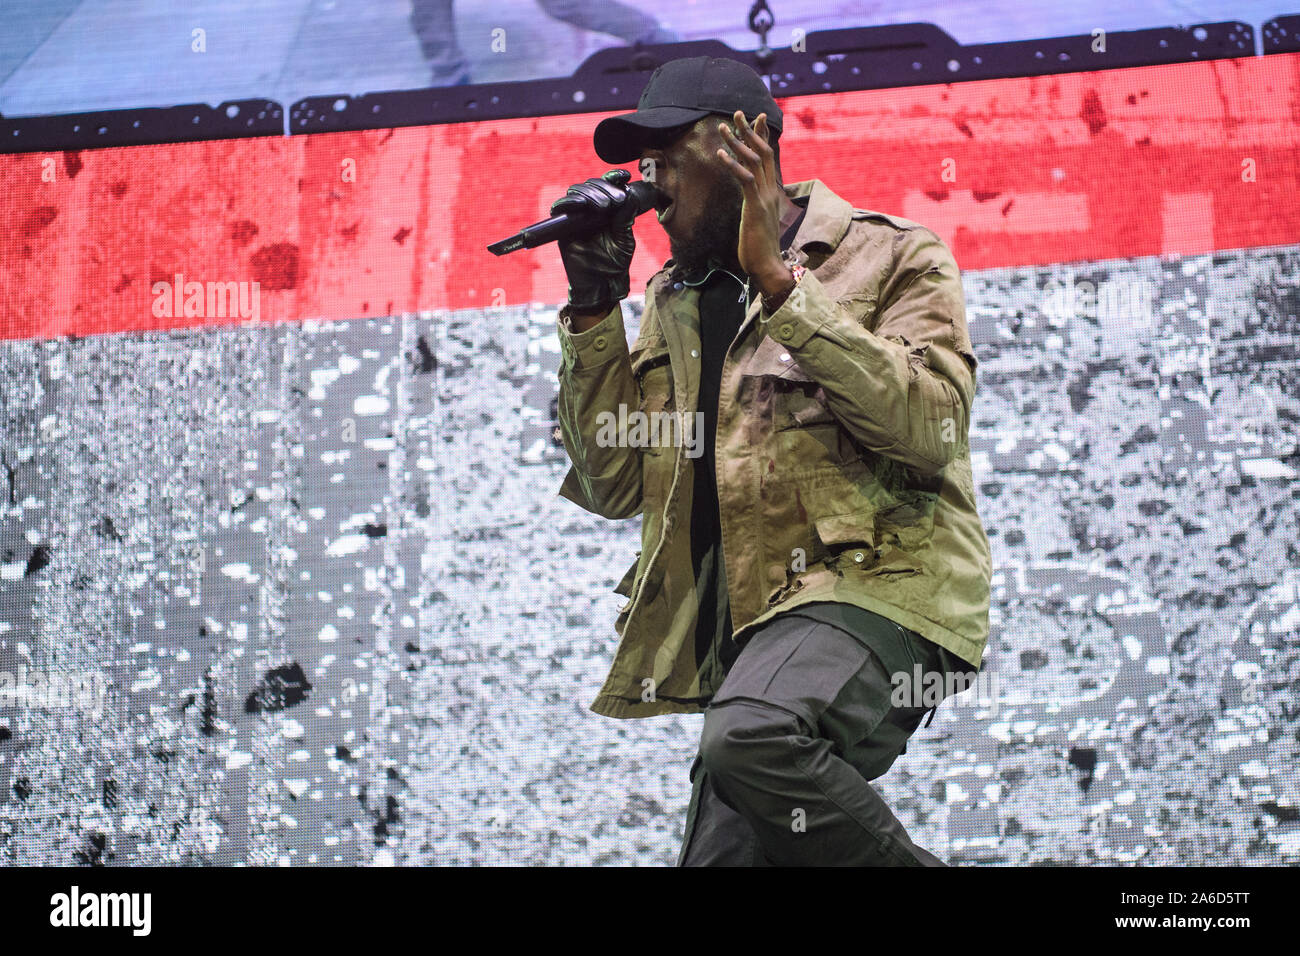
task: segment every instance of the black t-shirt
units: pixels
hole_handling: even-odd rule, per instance
[[[689,285],[700,285],[699,307],[701,338],[699,409],[703,414],[703,452],[695,461],[691,526],[692,556],[699,588],[699,609],[695,643],[697,666],[706,659],[715,642],[719,642],[718,653],[724,668],[729,669],[739,651],[732,638],[732,627],[723,556],[716,477],[716,429],[722,370],[725,357],[743,322],[748,307],[744,274],[737,275],[718,267],[709,271],[701,284],[697,276],[686,278]],[[784,233],[780,245],[784,251],[793,241],[806,212],[806,207]],[[805,199],[795,201],[806,206]]]

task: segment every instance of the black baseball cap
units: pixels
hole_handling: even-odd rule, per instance
[[[710,114],[730,116],[740,109],[751,123],[762,113],[766,113],[768,125],[778,137],[782,127],[782,112],[758,74],[746,64],[727,58],[700,56],[673,60],[662,64],[652,74],[640,98],[635,112],[605,119],[594,130],[594,148],[600,159],[612,164],[622,164],[638,159],[644,148],[665,145],[664,138],[667,132],[697,121]]]

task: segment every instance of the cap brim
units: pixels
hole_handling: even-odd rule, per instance
[[[669,106],[660,106],[606,119],[599,123],[594,132],[594,150],[603,161],[613,164],[624,164],[639,158],[643,149],[662,144],[662,132],[691,123],[711,114],[706,110]]]

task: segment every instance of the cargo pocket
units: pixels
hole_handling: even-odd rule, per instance
[[[883,718],[863,740],[845,754],[845,759],[868,781],[874,780],[887,772],[901,754],[906,753],[908,741],[920,726],[926,712],[925,708],[889,707]]]
[[[675,458],[667,449],[641,449],[643,511],[644,521],[654,525],[653,537],[657,537],[658,529],[662,527],[668,494],[671,484]]]
[[[876,532],[876,515],[874,510],[860,510],[850,513],[825,516],[814,519],[814,525],[818,538],[825,550],[827,563],[838,570],[855,569],[863,570],[872,567],[876,562],[877,556],[875,548]]]
[[[640,394],[639,411],[649,416],[673,410],[673,399],[670,369],[664,364],[641,370],[637,377]]]
[[[663,348],[638,353],[632,361],[632,369],[638,384],[640,398],[637,410],[639,422],[629,417],[627,434],[619,438],[635,447],[642,456],[643,506],[645,510],[662,508],[675,458],[675,444],[679,439],[672,380],[667,349]]]
[[[918,664],[921,677],[921,685],[913,687],[914,695],[909,706],[896,708],[889,723],[901,736],[902,741],[898,754],[907,753],[907,740],[924,723],[925,727],[932,721],[936,708],[946,697],[946,669],[942,656],[942,647],[895,622],[892,622],[899,633],[904,650],[910,663],[909,674],[914,675]],[[937,676],[939,685],[936,691],[927,690],[932,674]],[[935,699],[930,703],[925,702],[926,693],[933,693]]]
[[[666,346],[643,347],[638,346],[630,354],[629,359],[632,373],[637,383],[640,397],[639,410],[648,413],[672,408],[673,387],[669,353]]]
[[[864,328],[874,332],[877,322],[877,308],[878,296],[876,292],[860,291],[847,294],[838,300],[838,304],[858,321]]]
[[[901,676],[910,688],[915,676],[915,665],[920,664],[923,684],[931,665],[913,634],[894,621],[881,617],[882,630],[873,639],[873,667],[878,668],[875,679],[883,682],[875,693],[863,692],[859,704],[849,695],[836,701],[824,720],[837,739],[846,741],[842,756],[867,780],[874,780],[887,772],[899,756],[906,753],[908,741],[921,725],[929,709],[921,700],[911,699],[896,704],[897,679]],[[855,708],[863,708],[866,716],[858,719]],[[860,730],[856,735],[850,731],[855,725]]]
[[[777,616],[748,640],[712,702],[714,706],[741,699],[760,701],[795,715],[803,721],[809,731],[817,726],[822,713],[870,658],[870,651],[853,637],[830,625],[792,614]]]
[[[769,337],[764,337],[753,354],[741,369],[741,375],[753,379],[760,399],[771,403],[773,428],[777,431],[831,424],[837,422],[824,401],[825,391],[801,368],[788,350]]]
[[[939,497],[937,492],[909,489],[903,489],[894,493],[895,503],[878,511],[876,517],[876,530],[881,544],[892,544],[907,552],[913,552],[928,542],[933,534],[934,511]]]

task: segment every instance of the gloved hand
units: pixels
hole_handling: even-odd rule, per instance
[[[627,212],[619,213],[602,228],[583,236],[560,240],[558,244],[569,283],[569,301],[572,312],[583,314],[608,312],[616,303],[628,295],[630,282],[629,267],[636,247],[631,225],[635,217],[632,201],[625,188],[630,176],[627,170],[618,169],[569,187],[565,195],[551,205],[551,215],[567,214],[571,216],[594,215],[602,211],[623,206]]]

